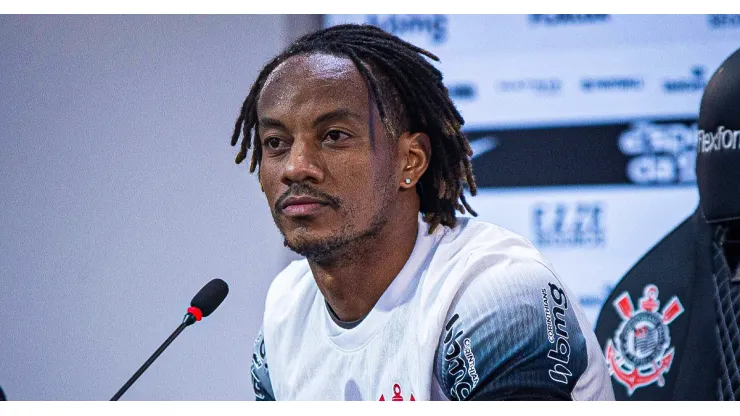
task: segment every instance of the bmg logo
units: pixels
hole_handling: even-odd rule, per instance
[[[605,245],[606,235],[603,222],[604,208],[602,202],[558,202],[556,203],[539,203],[534,206],[531,212],[535,246],[542,248],[599,247]]]
[[[736,28],[740,28],[740,15],[726,14],[714,14],[712,15],[708,15],[708,21],[709,27],[713,29]]]
[[[448,34],[448,20],[447,15],[370,15],[367,18],[367,23],[371,25],[377,26],[386,31],[400,37],[419,35],[428,35],[432,43],[437,44],[442,44],[447,40]]]

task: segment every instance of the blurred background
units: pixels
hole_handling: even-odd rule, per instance
[[[261,324],[265,295],[271,279],[295,256],[284,248],[256,180],[245,166],[235,166],[230,137],[239,108],[261,66],[298,36],[321,27],[346,22],[375,24],[438,55],[445,80],[464,118],[475,152],[473,163],[480,191],[470,202],[484,220],[500,224],[530,239],[551,261],[577,297],[593,324],[606,295],[621,277],[648,249],[694,210],[698,201],[694,173],[696,119],[704,84],[721,62],[740,45],[740,15],[235,15],[207,16],[167,15],[1,15],[0,20],[0,318],[0,385],[10,400],[108,400],[178,325],[191,298],[208,280],[218,277],[229,282],[231,293],[216,313],[184,332],[124,396],[127,400],[252,400],[249,366],[253,340]]]

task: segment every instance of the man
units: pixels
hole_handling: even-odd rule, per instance
[[[740,110],[740,49],[736,49],[717,69],[705,87],[699,108],[697,138],[696,172],[699,203],[694,212],[653,247],[624,276],[607,299],[599,316],[596,333],[607,359],[616,398],[620,400],[740,400]]]
[[[436,60],[435,56],[373,26],[341,25],[301,37],[263,68],[245,101],[235,127],[232,146],[244,135],[236,162],[242,162],[253,144],[250,172],[256,170],[276,224],[289,248],[306,258],[292,263],[274,279],[267,296],[263,327],[256,341],[252,364],[253,385],[257,399],[362,400],[569,399],[613,399],[613,394],[599,346],[582,311],[544,258],[525,239],[497,226],[467,218],[456,218],[455,211],[474,213],[463,196],[463,188],[477,193],[470,162],[471,148],[461,129],[463,122],[442,82],[442,75],[423,56]]]

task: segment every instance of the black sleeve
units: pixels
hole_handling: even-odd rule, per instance
[[[584,334],[592,329],[582,327],[575,313],[576,307],[567,296],[561,283],[548,269],[535,265],[515,266],[511,276],[486,276],[485,272],[466,284],[460,289],[447,314],[435,361],[435,376],[444,396],[449,400],[574,400],[573,391],[589,365]],[[588,390],[611,389],[604,364],[590,369],[600,371],[602,377],[588,377],[581,381],[581,392],[586,384]],[[585,397],[599,397],[589,393]]]

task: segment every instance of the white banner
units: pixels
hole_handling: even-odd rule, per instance
[[[484,219],[501,225],[530,239],[550,259],[581,302],[593,323],[610,288],[658,241],[693,212],[698,203],[694,172],[696,124],[701,97],[707,81],[725,58],[740,47],[740,15],[328,15],[326,26],[348,22],[373,24],[437,55],[442,61],[437,64],[470,132],[478,131],[475,142],[478,181],[491,185],[470,201]],[[543,168],[541,161],[558,158],[545,175],[528,174]],[[540,139],[543,146],[557,146],[544,158],[537,150]],[[584,160],[599,151],[604,160]],[[557,176],[552,185],[541,177]],[[577,162],[581,169],[567,169]],[[513,136],[521,146],[511,145]],[[506,171],[495,169],[504,163]],[[525,140],[533,134],[538,140]],[[585,146],[598,142],[598,148]]]

